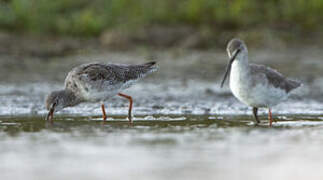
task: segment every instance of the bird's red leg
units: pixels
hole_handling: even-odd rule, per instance
[[[131,113],[132,111],[132,106],[133,102],[132,97],[121,93],[118,93],[119,96],[123,97],[128,99],[130,104],[129,105],[128,118],[130,123],[132,123]]]
[[[269,110],[268,116],[269,120],[269,124],[271,128],[272,126],[273,119],[272,116],[271,108],[267,109]]]
[[[103,122],[105,123],[107,118],[105,110],[105,107],[103,103],[101,106],[101,107],[103,115]]]

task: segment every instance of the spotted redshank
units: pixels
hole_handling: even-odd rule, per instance
[[[80,104],[80,103],[89,101],[96,102],[100,101],[103,115],[103,122],[106,122],[107,117],[104,104],[104,101],[113,96],[117,95],[129,99],[129,107],[128,116],[129,122],[132,122],[131,116],[132,106],[132,97],[119,92],[129,87],[138,80],[151,73],[157,70],[157,66],[155,62],[150,62],[139,65],[130,65],[108,64],[94,63],[81,65],[72,69],[68,74],[65,80],[65,90],[54,91],[49,94],[46,100],[46,107],[49,112],[47,116],[47,121],[53,123],[53,114],[58,111],[66,107],[71,107]]]
[[[257,124],[260,122],[257,115],[258,109],[263,107],[268,109],[269,126],[273,126],[272,125],[273,118],[272,117],[271,108],[276,105],[282,101],[287,99],[291,91],[301,86],[301,83],[293,80],[288,79],[280,73],[275,70],[270,68],[263,65],[249,64],[248,59],[248,52],[246,44],[242,40],[238,39],[232,39],[227,46],[227,52],[230,59],[229,63],[222,81],[221,86],[222,87],[229,73],[230,76],[230,83],[229,81],[230,88],[235,97],[239,99],[242,102],[252,107],[253,107],[253,113]]]

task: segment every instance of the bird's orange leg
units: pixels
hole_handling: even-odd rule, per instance
[[[131,113],[132,111],[132,106],[133,102],[132,97],[121,93],[118,93],[119,96],[123,97],[128,99],[130,104],[129,105],[128,118],[130,123],[132,123]]]
[[[273,120],[272,115],[271,108],[267,109],[269,110],[268,116],[269,120],[269,126],[272,127],[272,124]]]
[[[101,106],[101,107],[103,115],[103,122],[105,123],[107,118],[105,110],[105,107],[103,103]]]

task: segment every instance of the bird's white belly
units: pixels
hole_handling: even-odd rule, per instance
[[[106,82],[103,86],[105,87],[97,88],[92,88],[90,87],[86,88],[82,88],[82,93],[84,97],[87,101],[101,101],[107,99],[116,95],[122,90],[123,90],[129,87],[137,81],[135,80],[133,81],[129,81],[125,83],[115,84],[112,86],[107,83]]]
[[[275,88],[270,88],[266,87],[261,84],[258,85],[251,88],[240,87],[234,84],[232,88],[231,87],[232,92],[234,95],[236,97],[242,102],[250,106],[255,107],[271,107],[277,104],[281,101],[285,99],[287,96],[283,91]]]
[[[249,79],[248,75],[243,73],[237,73],[241,69],[235,69],[235,72],[230,74],[230,88],[235,97],[239,99],[242,102],[250,106],[255,107],[271,107],[277,104],[281,101],[287,98],[287,94],[284,90],[280,89],[268,84],[267,79],[263,78],[264,82],[259,82],[255,84],[257,85],[252,85],[251,79]]]
[[[83,94],[84,99],[86,99],[88,101],[102,101],[111,97],[116,96],[114,95],[118,94],[118,91],[100,91],[94,90],[90,90],[84,93]]]
[[[88,84],[83,84],[80,86],[81,96],[87,101],[102,101],[114,96],[118,94],[120,90],[121,84],[120,85],[110,86],[104,83],[102,87],[96,86],[92,86]]]

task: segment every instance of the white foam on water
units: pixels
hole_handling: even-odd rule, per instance
[[[184,84],[180,81],[172,81],[162,84],[144,83],[139,83],[128,89],[124,93],[131,95],[134,101],[133,110],[133,114],[138,115],[165,114],[173,114],[177,115],[186,114],[193,114],[197,115],[204,114],[219,114],[226,115],[233,114],[240,115],[245,114],[252,115],[251,108],[243,104],[233,97],[227,88],[224,90],[214,83],[190,80]],[[37,83],[22,85],[17,85],[9,84],[0,86],[0,115],[46,114],[47,112],[44,106],[45,97],[50,91],[62,88],[59,84]],[[323,103],[312,99],[306,98],[298,100],[292,98],[272,108],[273,114],[314,114],[316,115],[323,114]],[[56,114],[89,115],[101,115],[100,103],[84,103],[74,107],[67,108]],[[125,115],[128,111],[129,102],[117,96],[106,101],[107,113],[111,115]],[[259,114],[266,114],[267,109],[260,109]]]

